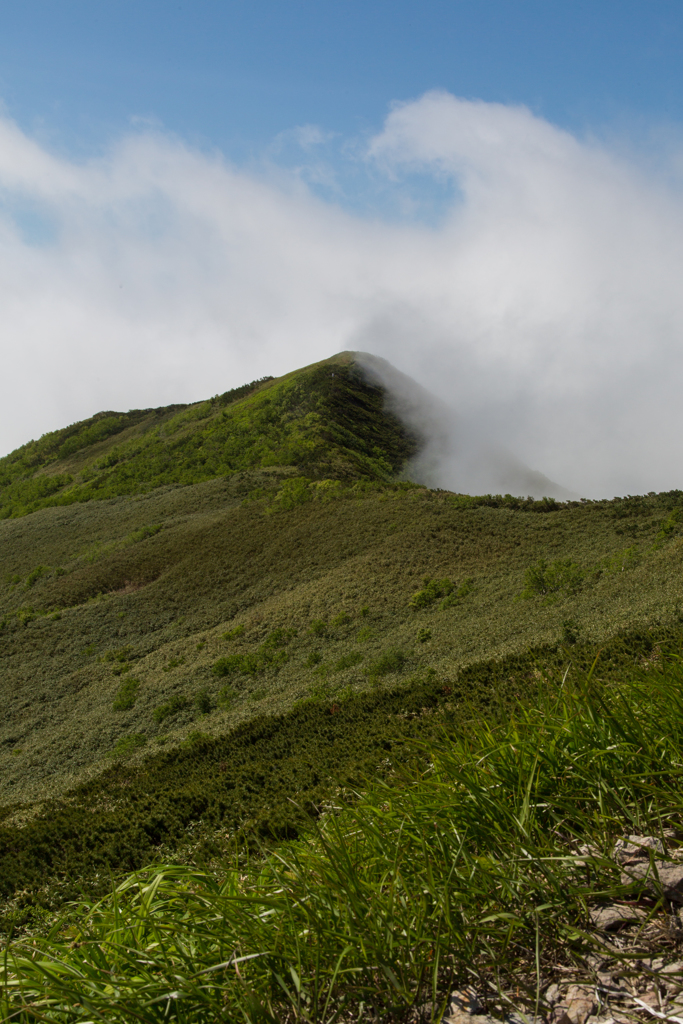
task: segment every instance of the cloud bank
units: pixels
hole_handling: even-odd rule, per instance
[[[35,436],[103,409],[123,409],[197,400],[267,373],[277,374],[345,349],[361,349],[387,359],[437,395],[454,414],[459,446],[509,450],[527,465],[585,496],[603,496],[683,487],[683,192],[680,187],[681,152],[671,143],[656,168],[598,142],[577,139],[522,108],[468,101],[438,91],[392,109],[380,133],[349,155],[373,183],[409,206],[411,181],[419,180],[452,195],[437,224],[354,212],[315,193],[299,170],[234,168],[218,154],[201,153],[162,133],[132,134],[98,159],[77,163],[47,151],[8,120],[0,120],[0,339],[2,363],[0,450],[7,451]],[[443,467],[440,484],[462,490],[482,489],[462,463]],[[324,136],[306,131],[301,164]],[[312,157],[315,176],[335,178]]]

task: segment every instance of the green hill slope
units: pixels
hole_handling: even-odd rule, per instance
[[[296,467],[300,473],[316,477],[389,479],[417,449],[417,441],[383,406],[383,390],[367,381],[349,352],[277,379],[265,378],[197,404],[123,413],[105,412],[33,441],[0,460],[0,518],[24,515],[37,509],[147,492],[163,485],[188,485],[260,467]]]
[[[223,828],[242,835],[288,834],[299,813],[274,813],[291,799],[312,808],[382,767],[387,748],[406,752],[441,729],[443,721],[426,713],[448,702],[453,729],[474,709],[491,709],[535,692],[535,650],[550,660],[581,650],[584,659],[625,631],[635,638],[622,664],[651,656],[659,638],[678,635],[683,594],[683,492],[599,502],[571,502],[457,495],[396,480],[419,443],[384,407],[383,391],[367,383],[348,352],[277,380],[261,381],[200,405],[97,417],[33,442],[1,461],[0,584],[0,684],[4,713],[0,729],[0,853],[8,895],[45,877],[81,879],[82,872],[134,868],[155,854],[181,855],[192,834]],[[281,750],[276,768],[268,767],[269,751]]]

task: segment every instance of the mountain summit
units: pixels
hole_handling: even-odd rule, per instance
[[[313,479],[389,481],[401,474],[428,486],[460,491],[472,490],[467,483],[480,485],[478,490],[567,498],[575,497],[501,448],[468,439],[453,413],[389,363],[365,353],[345,352],[277,378],[263,378],[198,403],[126,412],[103,412],[30,442],[0,460],[0,518],[21,516],[41,508],[144,493],[166,485],[187,485],[240,473],[281,469]]]
[[[0,518],[22,515],[45,507],[146,492],[164,485],[192,484],[241,472],[285,467],[311,478],[388,480],[396,475],[419,450],[419,436],[387,407],[385,387],[377,380],[370,380],[353,352],[346,352],[278,378],[264,378],[199,403],[117,413],[104,412],[28,443],[0,460]]]

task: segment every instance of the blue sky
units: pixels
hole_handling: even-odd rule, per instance
[[[437,87],[461,97],[528,105],[537,114],[572,131],[638,131],[653,124],[683,121],[683,5],[677,0],[315,0],[194,0],[4,0],[0,6],[0,93],[8,114],[24,128],[69,153],[88,152],[130,127],[132,118],[150,119],[202,148],[215,146],[238,162],[259,156],[278,134],[300,125],[313,124],[344,137],[377,130],[392,102],[409,100]]]
[[[94,412],[199,400],[268,373],[280,374],[348,348],[382,355],[436,394],[448,406],[453,444],[442,486],[496,490],[504,483],[467,477],[475,450],[505,444],[524,462],[573,491],[593,497],[683,487],[683,2],[679,0],[363,0],[254,0],[233,2],[134,0],[0,0],[0,453]]]

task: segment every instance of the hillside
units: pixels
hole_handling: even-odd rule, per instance
[[[417,440],[383,405],[383,388],[368,382],[351,353],[344,353],[278,379],[264,378],[193,405],[131,411],[127,413],[105,412],[33,441],[0,460],[0,518],[17,517],[42,508],[147,492],[164,485],[189,485],[258,468],[296,467],[300,473],[315,477],[390,479],[417,449]]]
[[[392,683],[428,667],[450,680],[463,665],[559,641],[566,633],[591,642],[675,616],[681,596],[680,492],[604,502],[557,502],[452,495],[390,480],[420,444],[385,410],[382,388],[368,384],[349,353],[284,377],[239,389],[231,396],[184,409],[125,414],[134,422],[118,433],[93,440],[93,427],[113,417],[96,418],[21,448],[3,466],[34,465],[0,493],[6,509],[24,488],[70,475],[74,482],[39,500],[47,506],[29,513],[26,504],[0,523],[0,659],[5,715],[1,733],[0,801],[34,801],[101,771],[112,751],[139,744],[138,759],[152,747],[179,742],[194,727],[216,736],[256,714],[283,712],[305,696],[370,686],[370,666],[388,650],[401,652],[400,670],[385,673]],[[529,598],[519,598],[540,558],[552,566]],[[214,665],[227,657],[234,665],[218,676]],[[101,497],[126,488],[138,493]],[[88,485],[77,480],[97,472]]]
[[[546,676],[589,672],[597,655],[601,685],[623,684],[632,672],[680,648],[683,546],[683,491],[592,502],[463,495],[421,487],[404,478],[423,441],[388,410],[384,388],[368,379],[350,352],[280,378],[263,380],[193,406],[100,415],[32,442],[0,462],[0,684],[5,714],[0,731],[0,872],[5,921],[38,929],[70,895],[106,892],[111,877],[161,859],[204,864],[302,835],[323,809],[357,799],[354,794],[399,769],[423,771],[428,749],[484,723],[505,723],[518,703],[533,704]]]

